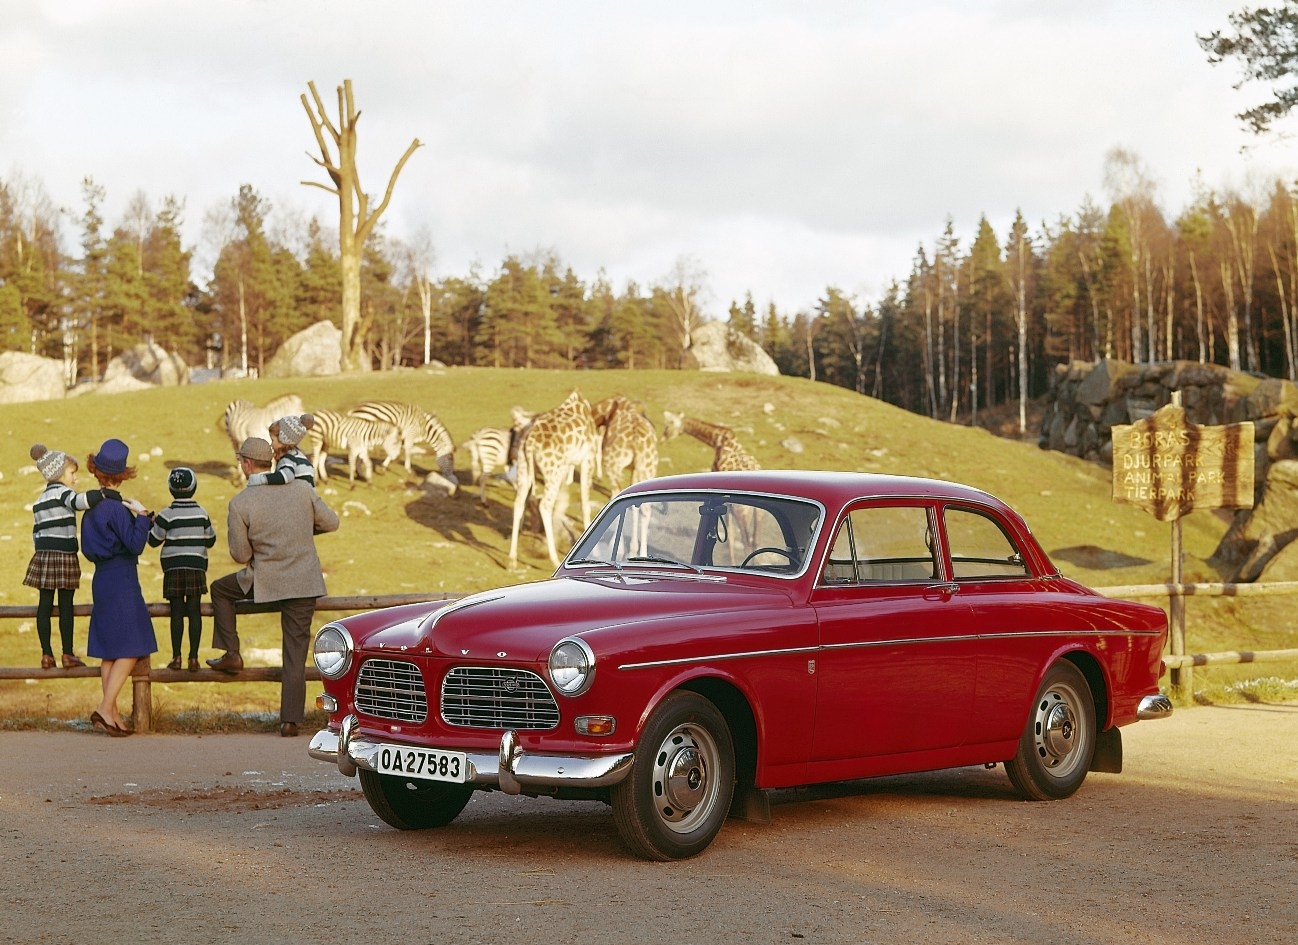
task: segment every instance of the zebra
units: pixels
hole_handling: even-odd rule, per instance
[[[425,411],[413,404],[396,401],[367,401],[353,407],[347,412],[351,415],[389,424],[399,429],[406,472],[411,472],[411,459],[417,443],[426,443],[431,447],[441,474],[452,486],[452,493],[458,485],[458,479],[454,471],[454,444],[448,431],[436,416]]]
[[[373,473],[373,464],[369,454],[372,447],[382,447],[386,457],[380,468],[384,469],[400,454],[401,440],[399,431],[392,425],[326,409],[314,410],[316,425],[306,434],[312,448],[312,460],[318,481],[327,479],[327,460],[329,451],[346,451],[348,455],[349,480],[354,483],[358,459],[364,470],[363,480],[371,480]]]
[[[487,479],[493,475],[499,475],[511,481],[509,472],[512,430],[484,427],[476,431],[460,445],[469,452],[473,481],[481,486],[481,499],[484,503]],[[505,469],[505,473],[495,473],[496,468]]]
[[[297,394],[285,394],[271,400],[265,406],[259,407],[246,399],[238,399],[229,403],[218,423],[226,432],[236,453],[235,469],[242,480],[242,471],[236,455],[244,440],[253,435],[268,438],[268,427],[275,421],[284,416],[304,413],[302,402]]]

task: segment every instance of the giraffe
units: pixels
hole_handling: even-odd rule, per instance
[[[560,517],[567,504],[567,489],[575,469],[579,474],[584,524],[588,526],[591,520],[590,483],[595,451],[596,432],[589,402],[577,391],[573,391],[560,405],[534,417],[519,436],[517,459],[517,476],[509,556],[510,568],[516,567],[519,528],[529,494],[540,484],[539,508],[551,562],[557,567],[559,563],[554,536],[553,518],[557,510]]]
[[[623,395],[615,395],[591,405],[596,427],[604,430],[600,443],[600,456],[603,473],[607,476],[613,496],[623,489],[623,474],[629,471],[630,485],[656,476],[658,461],[657,434],[641,405],[633,403]]]
[[[699,420],[680,414],[664,411],[666,422],[662,437],[665,441],[685,432],[715,449],[712,471],[729,471],[760,470],[761,466],[738,441],[733,431],[728,427]]]

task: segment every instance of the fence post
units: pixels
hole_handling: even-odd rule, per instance
[[[1169,597],[1169,639],[1170,655],[1182,657],[1185,653],[1185,618],[1186,608],[1183,586],[1183,561],[1182,520],[1178,517],[1171,522],[1171,583],[1173,587]],[[1193,667],[1179,665],[1170,671],[1170,682],[1179,697],[1193,697]]]
[[[147,655],[136,661],[131,675],[133,704],[132,709],[132,721],[135,733],[146,733],[151,731],[151,657]]]

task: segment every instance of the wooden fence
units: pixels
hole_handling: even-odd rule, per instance
[[[282,680],[282,667],[246,667],[234,675],[205,668],[195,672],[153,667],[149,656],[137,662],[132,674],[132,722],[137,733],[152,730],[152,702],[151,683],[156,682],[195,682],[222,683],[260,681],[278,682]],[[317,598],[315,612],[356,612],[406,604],[458,600],[463,595],[455,593],[412,594],[330,597]],[[83,668],[43,670],[37,667],[0,667],[0,679],[35,679],[39,680],[100,677],[99,666],[87,666]],[[35,605],[0,606],[0,618],[35,618]],[[234,605],[238,614],[267,613],[276,612],[275,604],[259,604],[249,601],[239,601]],[[151,602],[146,605],[151,617],[170,617],[170,605],[165,602]],[[92,604],[74,604],[74,616],[89,617]],[[306,670],[307,680],[320,680],[319,671],[309,665]],[[201,606],[202,615],[212,616],[212,604],[206,600]]]
[[[1188,597],[1248,597],[1298,595],[1298,582],[1272,582],[1259,584],[1177,583],[1096,587],[1096,592],[1111,598],[1168,598],[1172,625],[1169,642],[1171,651],[1163,657],[1171,673],[1172,687],[1187,696],[1192,690],[1192,667],[1206,665],[1276,662],[1298,662],[1298,648],[1266,651],[1239,650],[1214,653],[1188,654],[1184,652],[1184,607],[1176,605]],[[152,667],[150,658],[139,660],[132,675],[133,723],[138,732],[151,731],[151,682],[212,682],[221,683],[259,681],[278,682],[282,680],[282,667],[247,667],[233,675],[204,668],[196,672]],[[317,612],[354,612],[406,604],[457,600],[465,595],[449,593],[319,597],[315,608]],[[42,670],[36,667],[0,667],[0,679],[57,679],[100,676],[99,666],[90,666],[69,670]],[[36,609],[34,605],[0,606],[0,618],[35,618]],[[242,614],[275,612],[275,605],[238,601],[235,612]],[[147,604],[151,617],[169,617],[171,607],[164,601]],[[74,604],[75,616],[89,616],[92,604]],[[312,666],[306,667],[307,680],[319,680],[319,672]],[[210,618],[212,611],[210,601],[202,603],[202,614]]]

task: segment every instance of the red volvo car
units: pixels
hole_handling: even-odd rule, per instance
[[[377,816],[397,829],[427,829],[452,822],[476,791],[597,800],[610,804],[620,836],[634,853],[657,861],[694,856],[711,843],[729,815],[768,818],[767,789],[961,766],[1003,763],[1013,786],[1029,800],[1060,799],[1075,793],[1090,770],[1121,770],[1121,725],[1170,715],[1172,704],[1159,690],[1167,618],[1159,607],[1107,598],[1059,574],[1017,513],[991,495],[963,485],[915,478],[833,472],[769,471],[672,476],[638,483],[608,503],[550,580],[478,593],[454,602],[403,606],[334,620],[320,629],[313,644],[329,726],[315,735],[308,751],[358,778]]]

